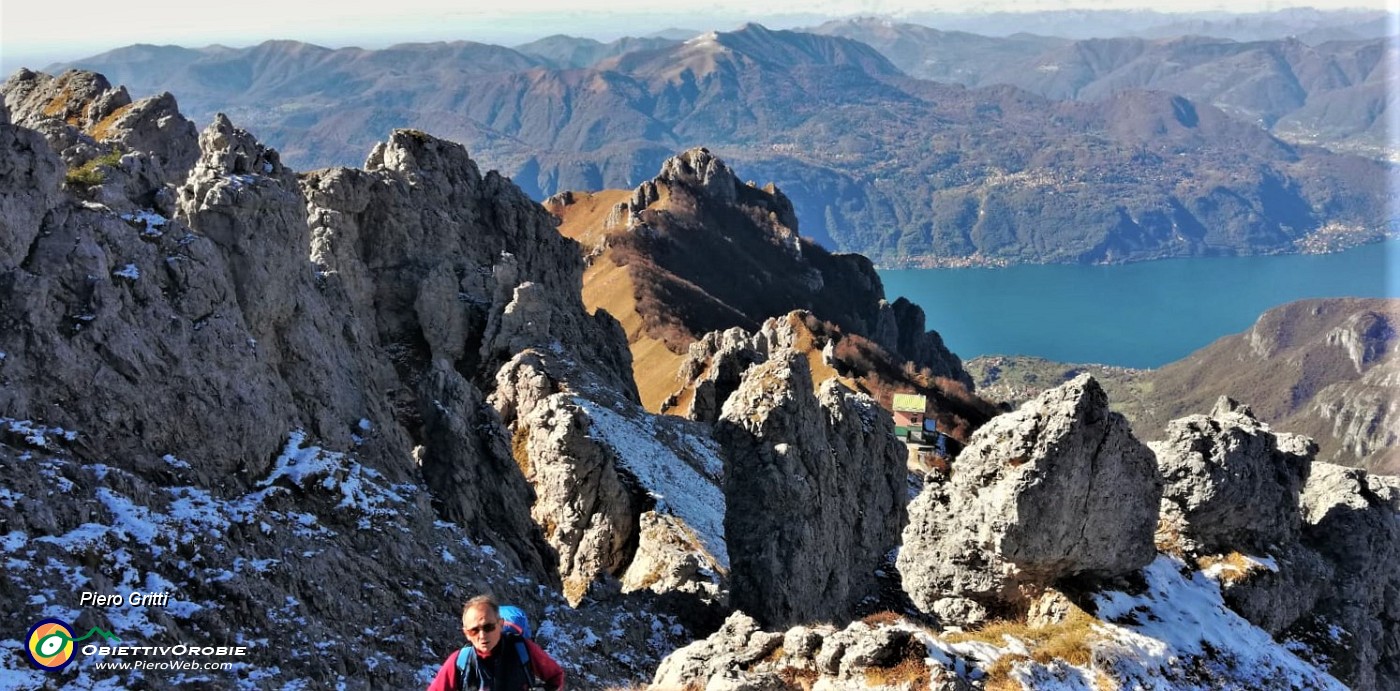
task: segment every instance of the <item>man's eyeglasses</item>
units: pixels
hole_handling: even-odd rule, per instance
[[[466,632],[469,634],[474,635],[485,633],[490,633],[495,631],[497,627],[497,623],[486,623],[476,627],[466,628]]]

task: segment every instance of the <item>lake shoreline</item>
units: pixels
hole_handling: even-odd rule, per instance
[[[1400,228],[1389,230],[1364,230],[1340,226],[1328,226],[1293,242],[1293,247],[1247,254],[1166,254],[1130,257],[1110,262],[1073,263],[1069,262],[1046,263],[1023,261],[1002,257],[989,257],[978,253],[958,257],[926,256],[903,258],[890,263],[876,262],[876,270],[945,269],[996,269],[1032,265],[1057,266],[1118,266],[1149,262],[1190,259],[1261,257],[1334,254],[1370,245],[1400,240]]]

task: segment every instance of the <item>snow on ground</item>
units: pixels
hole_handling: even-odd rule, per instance
[[[656,510],[679,517],[693,530],[704,547],[723,568],[729,568],[729,562],[724,536],[725,502],[718,480],[722,462],[713,443],[687,435],[682,437],[685,448],[695,455],[703,473],[682,457],[671,447],[658,440],[660,433],[654,416],[644,413],[628,416],[586,399],[575,397],[572,401],[587,413],[592,424],[590,435],[614,448],[622,465],[638,479],[656,501]]]
[[[215,558],[225,551],[224,539],[234,524],[257,526],[260,531],[288,530],[304,538],[327,538],[335,535],[312,514],[274,509],[285,504],[270,499],[293,492],[289,485],[340,500],[336,508],[359,515],[359,529],[373,528],[395,513],[393,506],[412,502],[416,486],[389,486],[378,473],[340,454],[306,444],[305,434],[295,429],[270,473],[256,491],[234,498],[220,498],[201,488],[187,486],[155,488],[139,501],[127,493],[140,480],[122,469],[100,464],[81,464],[63,457],[61,445],[78,437],[75,431],[0,417],[0,440],[38,450],[12,454],[16,468],[43,477],[48,485],[66,493],[88,486],[95,500],[91,519],[56,535],[31,535],[19,529],[0,534],[0,562],[8,575],[24,586],[25,604],[38,609],[39,615],[74,622],[84,611],[66,606],[75,594],[91,588],[86,569],[99,568],[112,592],[187,593],[189,583],[217,583],[239,578],[255,578],[279,567],[279,559]],[[161,607],[123,604],[102,609],[102,618],[126,645],[152,644],[168,634],[164,620],[189,620],[202,610],[222,608],[219,602],[174,598]],[[54,676],[27,668],[20,631],[3,633],[16,638],[0,640],[0,689],[38,689],[54,682]],[[64,676],[65,688],[121,688],[137,678],[93,682],[86,672]],[[270,614],[295,624],[301,618],[300,603],[287,602]],[[0,487],[0,498],[11,504],[25,498],[18,488]],[[96,659],[84,656],[73,663],[75,671],[89,669]],[[171,468],[190,468],[188,463],[167,455],[164,463]],[[262,688],[251,671],[245,680],[223,680]],[[85,567],[67,562],[73,558],[99,560]],[[149,559],[155,559],[160,572],[150,569]]]
[[[133,214],[129,213],[119,216],[125,221],[143,226],[142,237],[157,238],[164,234],[161,228],[168,223],[168,219],[152,210],[142,210]]]
[[[1346,687],[1322,670],[1300,658],[1261,629],[1249,623],[1225,605],[1217,582],[1204,572],[1192,570],[1175,557],[1160,556],[1142,571],[1147,587],[1139,595],[1110,590],[1093,596],[1098,608],[1091,626],[1078,644],[1081,654],[1094,662],[1083,666],[1072,665],[1059,658],[1037,663],[1035,646],[1008,634],[998,643],[974,639],[955,642],[923,632],[919,637],[929,649],[929,662],[970,681],[984,680],[995,667],[1025,688],[1040,691],[1095,691],[1109,682],[1115,688],[1166,691],[1195,691],[1280,689],[1342,691]],[[1247,562],[1266,569],[1272,561],[1266,558],[1250,558]],[[1062,640],[1058,647],[1062,653],[1067,649]]]
[[[383,517],[395,515],[395,510],[389,506],[406,504],[406,498],[394,488],[385,487],[380,473],[348,459],[347,454],[328,451],[316,446],[305,446],[307,436],[303,430],[292,430],[282,453],[276,460],[268,477],[259,483],[259,487],[268,487],[285,478],[299,487],[308,488],[313,482],[330,491],[339,491],[342,498],[337,508],[357,510],[365,517],[361,519],[361,528],[369,528],[369,517]]]
[[[37,448],[49,449],[51,442],[56,440],[73,441],[77,439],[77,432],[59,427],[49,427],[26,420],[21,420],[5,417],[0,417],[0,432],[5,432],[20,437],[24,443]]]
[[[1140,596],[1114,591],[1097,595],[1098,617],[1108,623],[1101,630],[1105,637],[1103,648],[1112,654],[1115,678],[1127,678],[1147,689],[1221,689],[1221,680],[1231,680],[1228,685],[1252,689],[1276,688],[1345,690],[1344,686],[1334,678],[1291,653],[1266,633],[1226,607],[1217,582],[1202,573],[1189,570],[1179,559],[1161,555],[1143,571],[1149,588]]]
[[[1007,654],[1019,657],[1008,674],[1027,688],[1042,690],[1090,690],[1100,688],[1099,675],[1107,676],[1121,688],[1173,691],[1282,688],[1342,691],[1345,687],[1323,671],[1301,659],[1225,606],[1217,583],[1203,572],[1193,572],[1173,557],[1161,556],[1143,571],[1147,584],[1146,592],[1136,595],[1114,591],[1097,594],[1098,618],[1084,644],[1093,651],[1094,665],[1081,668],[1056,659],[1045,664],[1028,659],[1033,652],[1021,641],[1008,636],[1001,646],[973,641],[953,644],[929,639],[931,660],[974,680],[980,676],[963,671],[964,661],[972,661],[985,671]]]
[[[423,660],[388,659],[374,651],[374,641],[393,641],[403,628],[402,618],[386,617],[382,627],[367,627],[362,633],[307,640],[304,633],[318,627],[306,601],[284,595],[288,572],[315,555],[344,528],[336,516],[349,512],[349,531],[401,529],[399,514],[427,504],[418,485],[395,485],[357,463],[352,455],[318,448],[300,431],[292,431],[263,483],[246,494],[223,497],[198,487],[155,487],[116,465],[79,463],[62,449],[78,433],[19,420],[0,421],[0,502],[26,502],[47,492],[82,492],[91,508],[70,517],[46,537],[23,529],[0,533],[0,566],[15,584],[15,609],[72,622],[87,616],[115,632],[125,646],[194,641],[204,618],[226,606],[219,594],[268,580],[282,584],[270,588],[264,620],[254,629],[227,632],[238,645],[285,649],[288,661],[366,649],[364,667],[400,664],[427,685],[441,661],[438,650],[423,650]],[[458,525],[437,520],[426,534],[390,537],[394,540],[430,540],[439,545],[443,564],[472,565],[476,576],[440,592],[407,589],[421,601],[464,600],[483,583],[526,583],[547,603],[535,632],[582,688],[604,688],[647,676],[661,657],[675,648],[685,631],[673,617],[652,613],[644,607],[597,606],[588,614],[573,610],[559,594],[520,576],[489,546],[472,541]],[[0,632],[0,689],[28,690],[61,687],[88,690],[150,687],[153,680],[135,672],[94,680],[96,657],[82,656],[59,676],[28,668],[21,628]],[[237,662],[231,671],[161,674],[159,683],[224,688],[357,688],[353,678],[298,680],[286,667]],[[74,594],[90,588],[100,573],[104,592],[179,592],[164,608],[121,605],[94,610],[73,607]],[[276,554],[228,542],[231,533],[254,537],[276,532],[287,547]],[[156,462],[179,477],[201,463],[165,455]],[[634,654],[617,660],[619,644]],[[627,631],[625,643],[616,638],[618,631]],[[365,421],[360,431],[373,431]]]

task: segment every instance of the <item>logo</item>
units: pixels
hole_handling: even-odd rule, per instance
[[[30,628],[27,638],[27,655],[32,665],[41,670],[52,672],[60,671],[73,660],[75,644],[96,634],[107,640],[118,640],[113,634],[95,626],[80,638],[74,638],[71,627],[62,620],[50,618],[39,621]]]

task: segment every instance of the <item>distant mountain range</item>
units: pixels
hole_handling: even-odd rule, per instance
[[[681,43],[600,44],[551,38],[516,50],[474,43],[406,44],[375,52],[274,41],[245,49],[133,46],[79,62],[142,95],[168,89],[180,94],[182,108],[202,122],[220,109],[279,148],[288,160],[303,166],[355,162],[391,127],[414,126],[466,143],[485,164],[508,174],[537,200],[559,191],[635,187],[676,150],[705,145],[736,167],[789,191],[804,234],[833,249],[862,252],[884,266],[1017,262],[1110,262],[1184,255],[1287,252],[1321,229],[1352,243],[1380,237],[1389,219],[1386,164],[1286,143],[1213,107],[1161,92],[1121,91],[1092,102],[1057,102],[1006,85],[977,89],[911,79],[878,50],[851,39],[748,26],[735,32],[706,34]],[[1076,45],[1012,38],[1026,60],[1038,49],[1064,50]]]
[[[1087,9],[999,12],[913,12],[901,15],[899,21],[943,29],[992,36],[1006,36],[1018,33],[1027,33],[1071,39],[1126,37],[1161,38],[1188,35],[1209,36],[1244,41],[1267,40],[1294,36],[1311,44],[1332,40],[1364,40],[1393,34],[1393,16],[1378,10],[1319,10],[1302,6],[1273,11],[1242,14],[1222,11],[1206,12],[1160,12],[1148,10],[1091,10]]]
[[[853,38],[875,47],[910,76],[975,86],[1010,84],[1049,98],[1098,101],[1130,89],[1160,90],[1182,95],[1196,102],[1209,103],[1242,120],[1255,123],[1290,141],[1321,144],[1377,157],[1396,156],[1387,137],[1386,113],[1397,107],[1400,53],[1394,37],[1328,42],[1313,46],[1296,38],[1244,41],[1195,35],[1160,38],[1116,38],[1073,41],[1024,34],[995,38],[873,19],[830,22],[811,30],[816,33]]]

